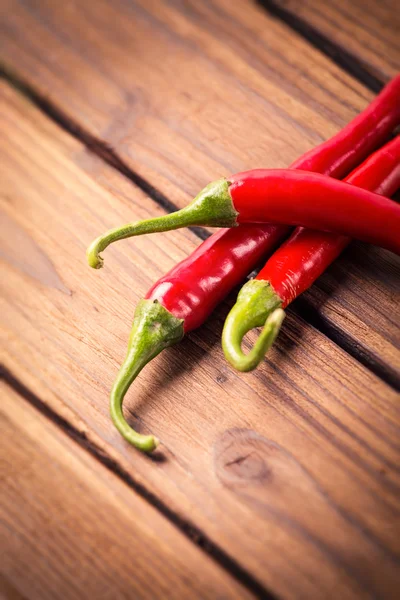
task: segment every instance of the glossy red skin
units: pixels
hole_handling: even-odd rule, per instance
[[[316,280],[339,255],[352,239],[348,237],[298,227],[292,235],[272,256],[261,271],[257,275],[256,279],[268,281],[282,301],[283,309],[297,297],[312,285]],[[400,188],[400,136],[373,155],[362,165],[346,178],[347,183],[390,197]]]
[[[244,279],[264,256],[273,250],[277,242],[288,235],[290,228],[283,226],[267,225],[257,226],[251,225],[225,230],[220,230],[200,245],[192,255],[179,264],[152,286],[145,298],[156,299],[172,314],[178,318],[183,318],[185,333],[201,325],[218,303],[237,285]],[[329,174],[333,177],[343,177],[366,157],[373,147],[380,145],[400,122],[400,109],[398,98],[400,91],[400,76],[388,84],[375,100],[354,120],[335,136],[308,153],[294,163],[291,168],[300,168]]]
[[[237,285],[249,274],[256,264],[262,260],[266,253],[276,247],[290,229],[272,225],[265,227],[254,225],[249,225],[234,229],[222,229],[202,243],[190,256],[178,264],[166,275],[156,282],[146,295],[146,299],[157,300],[176,317],[184,319],[184,332],[190,331],[201,325],[217,305]]]
[[[270,170],[258,169],[235,175],[230,179],[231,184],[229,190],[233,205],[238,214],[235,220],[239,223],[277,223],[302,226],[313,229],[347,235],[353,238],[377,245],[400,254],[400,205],[380,195],[319,174],[296,170]]]

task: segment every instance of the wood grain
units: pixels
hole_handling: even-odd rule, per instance
[[[397,74],[400,70],[400,44],[399,40],[400,20],[400,12],[397,0],[388,0],[384,2],[377,0],[336,0],[332,2],[321,2],[317,0],[273,0],[274,4],[279,6],[297,17],[301,17],[306,23],[311,25],[337,45],[356,57],[368,71],[382,81],[386,81]]]
[[[61,415],[82,438],[91,443],[189,523],[193,523],[270,590],[287,598],[330,597],[332,590],[341,598],[395,597],[399,579],[398,491],[400,486],[398,395],[303,320],[291,315],[282,335],[261,370],[244,376],[233,371],[223,362],[219,341],[226,305],[202,328],[145,368],[125,402],[130,421],[143,431],[153,431],[163,443],[154,461],[128,446],[110,424],[107,395],[124,354],[134,305],[154,280],[194,248],[198,240],[187,230],[139,238],[109,250],[103,272],[90,271],[84,261],[85,242],[107,223],[162,213],[160,207],[55,125],[6,84],[1,85],[0,110],[5,140],[0,148],[1,208],[15,226],[0,233],[7,249],[12,243],[7,232],[23,231],[27,251],[37,248],[27,267],[4,260],[1,307],[3,362],[55,413]],[[68,293],[53,283],[60,280]]]
[[[1,570],[7,586],[5,598],[13,598],[7,592],[14,587],[24,598],[45,600],[87,598],[138,598],[143,599],[166,598],[251,598],[250,594],[234,581],[179,532],[153,508],[72,441],[53,424],[25,402],[4,383],[0,383],[1,403],[0,414],[2,466],[2,497],[0,503],[1,531]]]
[[[258,166],[285,167],[308,149],[331,136],[363,109],[373,95],[290,29],[254,3],[219,0],[205,3],[157,0],[70,2],[0,0],[4,16],[0,26],[0,38],[3,60],[48,101],[64,112],[71,122],[112,146],[127,166],[146,179],[180,208],[209,181],[230,173]],[[317,317],[324,331],[396,387],[400,387],[399,315],[394,286],[400,272],[400,259],[371,248],[357,248],[345,254],[305,298],[312,316]],[[102,226],[107,228],[119,222],[114,213]]]

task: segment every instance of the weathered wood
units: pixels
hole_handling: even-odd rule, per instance
[[[24,598],[45,600],[87,598],[111,599],[198,598],[248,598],[252,596],[188,540],[170,523],[119,479],[75,443],[68,439],[63,432],[23,400],[4,383],[0,383],[1,404],[0,409],[0,445],[3,465],[1,474],[2,492],[0,503],[1,571],[5,581],[5,599],[19,598],[8,593],[14,588]]]
[[[283,24],[254,3],[217,0],[207,3],[153,0],[77,2],[27,1],[0,0],[4,15],[0,28],[0,42],[5,63],[71,119],[86,131],[111,145],[128,166],[166,195],[178,206],[182,206],[209,181],[229,173],[259,166],[285,167],[305,151],[333,134],[365,107],[373,95]],[[305,299],[322,318],[326,332],[337,340],[345,339],[354,352],[389,381],[400,385],[400,369],[398,304],[393,293],[393,279],[386,276],[388,264],[400,274],[400,261],[387,253],[364,247],[360,253],[377,267],[364,269],[365,260],[354,261],[357,250],[346,253]],[[96,232],[119,222],[114,213]],[[334,292],[333,301],[325,291]]]
[[[339,47],[352,54],[369,72],[382,81],[386,81],[397,74],[400,70],[400,45],[399,41],[400,15],[398,0],[387,0],[383,2],[379,0],[336,0],[332,2],[322,2],[318,0],[273,0],[273,4],[277,5],[311,25]]]
[[[221,307],[205,326],[144,369],[125,402],[131,421],[144,431],[153,431],[162,442],[158,460],[152,460],[129,447],[112,427],[108,412],[108,392],[124,353],[134,305],[155,279],[195,247],[196,237],[186,230],[139,238],[109,249],[104,271],[91,271],[84,262],[85,245],[105,224],[162,213],[162,209],[103,162],[88,155],[80,143],[58,128],[16,92],[2,84],[0,98],[4,142],[0,147],[1,203],[6,219],[0,238],[4,256],[1,306],[0,311],[4,338],[3,359],[7,367],[78,432],[159,497],[173,511],[195,524],[265,585],[286,598],[328,597],[333,589],[340,598],[394,597],[399,581],[398,489],[400,485],[398,432],[399,428],[398,395],[312,327],[292,316],[265,364],[257,372],[243,376],[231,370],[222,359],[219,338],[226,307]],[[10,250],[17,235],[22,252],[10,259]]]

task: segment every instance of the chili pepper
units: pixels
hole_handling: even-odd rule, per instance
[[[240,371],[248,371],[254,369],[262,359],[270,346],[270,324],[271,312],[279,308],[284,308],[313,284],[316,280],[339,255],[351,241],[349,237],[316,231],[299,227],[283,245],[279,247],[256,277],[245,284],[240,292],[236,303],[227,317],[222,336],[222,346],[227,360]],[[346,178],[347,182],[355,186],[373,191],[383,195],[392,196],[400,186],[400,135],[371,156],[357,169]],[[266,327],[249,353],[245,355],[241,349],[242,339],[249,330],[267,323]]]
[[[314,148],[292,164],[290,168],[323,173],[332,177],[341,179],[346,175],[366,158],[387,139],[388,135],[399,125],[400,113],[400,75],[396,75],[385,87],[369,106],[332,138],[333,146],[342,147],[343,151],[334,161],[332,155],[334,148],[330,148],[328,144],[323,144]]]
[[[229,180],[221,179],[213,182],[204,188],[188,206],[178,211],[159,217],[126,225],[113,232],[113,240],[117,239],[193,226],[233,227],[246,223],[272,223],[306,227],[345,235],[380,246],[400,255],[400,206],[391,200],[369,191],[357,188],[346,183],[320,174],[288,169],[257,169],[233,175]]]
[[[278,244],[283,234],[282,227],[272,225],[261,227],[253,224],[235,229],[223,229],[206,240],[187,258],[181,262],[152,286],[143,300],[138,303],[129,340],[127,354],[111,392],[111,416],[116,427],[126,440],[143,451],[150,452],[157,446],[158,442],[154,436],[144,436],[134,431],[125,421],[122,410],[123,399],[131,384],[144,366],[164,349],[180,341],[185,333],[201,325],[220,301],[241,281],[247,276],[257,262]]]
[[[122,411],[123,399],[129,387],[142,368],[163,349],[179,341],[186,332],[198,326],[206,319],[213,309],[254,267],[289,231],[287,227],[272,225],[243,225],[238,228],[219,231],[200,245],[192,255],[183,261],[154,285],[143,300],[138,304],[130,337],[127,355],[111,392],[111,412],[114,423],[121,434],[131,443],[144,451],[151,452],[157,445],[157,439],[152,436],[143,436],[133,430],[125,420]],[[344,169],[353,168],[375,146],[379,145],[400,121],[400,107],[394,101],[394,96],[400,92],[400,77],[388,85],[372,104],[358,117],[336,136],[319,146],[320,151],[324,153],[324,168],[329,169],[332,176],[341,177]],[[103,264],[98,254],[109,242],[102,246],[100,237],[100,244],[92,243],[93,252],[88,254],[90,264],[98,269]],[[311,161],[309,152],[306,156],[308,169],[312,170],[312,160],[316,163],[316,171],[319,167],[317,152]],[[343,161],[342,156],[350,156],[349,160]],[[275,336],[272,330],[271,343]],[[301,167],[301,159],[296,163]]]
[[[230,229],[223,229],[206,240],[187,258],[182,261],[152,286],[143,300],[139,302],[136,309],[126,357],[111,392],[111,416],[116,427],[126,440],[143,451],[150,452],[157,446],[158,442],[154,436],[145,436],[137,433],[126,423],[122,411],[123,398],[133,381],[145,365],[164,349],[179,342],[185,334],[201,325],[220,301],[241,281],[247,276],[256,262],[262,258],[267,250],[272,250],[282,238],[282,227],[276,226],[260,227],[256,225],[248,225],[236,230]]]
[[[323,173],[335,178],[343,178],[376,148],[385,141],[387,137],[400,122],[400,74],[388,84],[369,106],[337,134],[327,141],[307,153],[302,157],[292,164],[291,168]],[[92,242],[87,252],[87,259],[92,268],[102,268],[103,260],[100,253],[112,242],[129,237],[133,235],[129,226],[110,230]],[[141,233],[147,232],[145,226]],[[173,218],[178,213],[174,213],[170,216]],[[169,220],[172,229],[173,220]]]

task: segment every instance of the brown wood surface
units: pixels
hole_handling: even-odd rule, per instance
[[[0,383],[0,445],[2,458],[0,511],[1,555],[0,594],[2,598],[24,598],[44,600],[87,598],[109,599],[156,598],[182,599],[251,598],[250,594],[206,556],[144,500],[135,494],[117,477],[108,471],[53,424],[27,403],[4,383]]]
[[[293,15],[302,19],[333,42],[351,54],[371,73],[383,82],[397,74],[400,69],[400,13],[398,0],[334,0],[330,2],[325,2],[318,0],[272,0],[274,4],[288,11]]]
[[[108,412],[108,392],[125,350],[134,305],[156,278],[193,249],[199,240],[188,230],[140,238],[109,250],[103,272],[90,271],[84,261],[85,242],[110,223],[163,213],[159,206],[47,118],[17,91],[2,83],[0,98],[3,138],[0,150],[2,229],[0,237],[4,271],[1,307],[5,366],[30,389],[51,412],[62,417],[79,438],[100,457],[105,457],[154,495],[182,520],[197,527],[262,585],[285,598],[329,598],[333,592],[339,598],[395,598],[399,583],[398,491],[399,487],[399,395],[318,331],[291,313],[285,328],[261,370],[243,376],[231,370],[223,360],[218,338],[227,306],[222,306],[205,326],[149,365],[137,380],[125,403],[128,416],[143,431],[153,431],[162,441],[158,458],[152,460],[129,447],[112,427]]]
[[[0,42],[4,64],[32,86],[36,92],[64,113],[71,123],[112,146],[127,166],[146,179],[180,208],[209,181],[230,173],[258,166],[273,167],[287,166],[307,149],[331,136],[363,109],[373,95],[280,21],[270,16],[262,7],[250,2],[221,0],[206,3],[156,0],[69,2],[0,0],[4,16],[0,28]],[[315,322],[327,334],[391,383],[400,386],[399,315],[397,298],[400,263],[398,257],[366,246],[355,246],[343,256],[303,299]],[[115,212],[103,225],[107,228],[120,222]],[[377,41],[385,34],[378,21],[375,28]],[[96,151],[104,152],[99,143]]]

